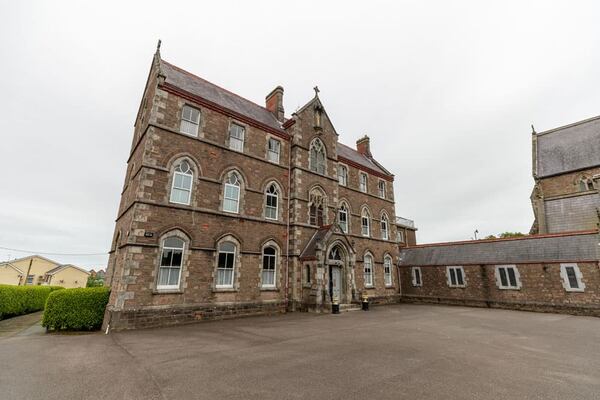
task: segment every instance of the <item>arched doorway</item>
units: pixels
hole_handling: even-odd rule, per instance
[[[344,272],[347,258],[346,253],[340,245],[335,245],[330,250],[327,259],[327,263],[329,267],[329,292],[331,301],[343,302],[345,292],[344,289]]]

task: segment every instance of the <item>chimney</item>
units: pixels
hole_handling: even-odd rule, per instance
[[[266,107],[276,118],[280,122],[284,123],[284,119],[283,96],[284,90],[282,86],[278,86],[270,92],[266,97]]]
[[[372,155],[370,151],[370,138],[366,135],[356,141],[356,146],[357,152],[366,156],[371,157],[372,157]]]

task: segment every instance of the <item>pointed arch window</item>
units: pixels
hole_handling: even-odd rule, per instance
[[[388,218],[386,214],[382,214],[381,219],[381,231],[382,239],[385,240],[389,240],[389,223]]]
[[[272,246],[268,246],[263,249],[262,260],[262,286],[272,288],[276,286],[275,281],[276,276],[276,272],[277,250]]]
[[[198,136],[198,131],[200,119],[200,111],[192,107],[185,105],[182,110],[180,129],[182,133],[193,136]]]
[[[372,287],[373,285],[373,259],[371,255],[367,253],[364,257],[363,261],[364,273],[364,286],[367,287]]]
[[[239,213],[240,189],[240,178],[236,172],[231,172],[227,177],[225,182],[223,204],[223,211],[234,213]]]
[[[188,205],[190,204],[193,178],[193,172],[188,161],[183,160],[175,167],[174,172],[170,197],[170,202],[175,203]]]
[[[180,282],[181,272],[185,242],[180,237],[172,236],[163,240],[157,285],[157,289],[178,289]]]
[[[588,177],[582,177],[579,182],[579,185],[580,191],[589,191],[594,190],[594,185],[592,180],[587,178]]]
[[[386,286],[392,286],[393,282],[392,277],[392,260],[391,258],[388,254],[384,259],[384,282]]]
[[[326,158],[324,145],[321,140],[316,139],[311,143],[310,150],[310,170],[319,174],[325,174],[325,162]]]
[[[340,262],[343,261],[342,254],[340,248],[336,246],[330,251],[329,256],[329,260],[332,261]]]
[[[269,185],[266,192],[265,218],[274,220],[278,220],[278,206],[279,192],[276,185],[274,184]]]
[[[324,225],[324,214],[325,204],[324,195],[318,190],[314,190],[309,197],[309,224],[315,226],[319,226],[319,227]]]
[[[344,233],[348,233],[348,226],[349,228],[348,219],[348,208],[346,204],[347,203],[342,203],[339,209],[338,210],[338,222],[340,227]]]
[[[362,212],[361,213],[361,232],[362,236],[369,237],[370,235],[370,215],[367,209],[368,208],[363,208]]]
[[[227,241],[220,244],[218,248],[217,280],[216,285],[217,288],[233,288],[236,251],[236,245],[232,242]]]

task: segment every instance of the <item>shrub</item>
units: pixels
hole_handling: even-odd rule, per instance
[[[0,320],[9,317],[33,312],[43,310],[47,299],[51,292],[64,288],[57,286],[24,286],[0,285]]]
[[[81,288],[67,289],[51,293],[47,300],[43,318],[42,325],[48,329],[57,330],[90,330],[99,329],[102,324],[105,308],[109,300],[110,289],[105,287],[97,287],[93,288]]]

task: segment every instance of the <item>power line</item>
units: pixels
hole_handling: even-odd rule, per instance
[[[29,250],[19,249],[4,247],[0,246],[0,249],[5,250],[27,253],[43,255],[66,256],[105,256],[109,253],[108,252],[100,253],[56,253],[36,251]]]

